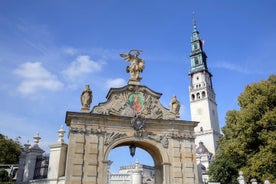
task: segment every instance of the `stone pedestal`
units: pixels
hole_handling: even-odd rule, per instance
[[[128,82],[129,85],[140,85],[140,80],[142,79],[133,80],[135,79],[130,79]]]
[[[26,154],[28,154],[24,151],[20,154],[19,161],[19,166],[17,176],[16,183],[18,183],[22,181],[23,181],[24,167],[25,167],[26,159]]]
[[[68,145],[64,143],[59,143],[51,145],[50,146],[50,156],[48,174],[48,178],[51,182],[49,183],[57,183],[59,177],[64,176],[65,174],[66,157],[67,153],[67,149]]]
[[[36,143],[30,150],[30,152],[26,154],[25,165],[23,177],[23,182],[28,182],[28,181],[33,179],[34,178],[34,174],[36,163],[37,156],[41,156],[44,152]]]

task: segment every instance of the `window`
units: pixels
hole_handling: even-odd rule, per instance
[[[204,90],[202,93],[202,98],[205,98],[206,96],[206,92]]]
[[[198,65],[199,63],[198,59],[199,58],[195,57],[195,65]]]
[[[200,100],[200,93],[198,93],[196,95],[198,100],[199,98]]]

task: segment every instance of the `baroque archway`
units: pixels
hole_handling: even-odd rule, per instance
[[[111,88],[107,96],[107,101],[94,107],[90,113],[84,112],[67,112],[66,117],[66,123],[70,128],[65,179],[65,183],[81,183],[102,184],[106,183],[106,175],[108,167],[108,153],[115,147],[133,144],[147,151],[153,158],[156,169],[156,184],[189,183],[196,183],[197,177],[195,158],[194,135],[194,128],[198,122],[179,120],[177,115],[161,105],[159,101],[161,94],[153,91],[145,86],[138,85],[128,85],[121,88]],[[131,109],[130,97],[134,98],[135,95],[142,99],[141,110],[139,114]]]
[[[92,92],[88,85],[81,95],[82,107],[82,112],[66,112],[66,123],[70,130],[65,175],[65,184],[72,184],[76,183],[103,184],[107,184],[107,173],[109,165],[108,155],[112,149],[121,146],[128,146],[133,144],[147,151],[152,157],[154,161],[156,178],[155,184],[193,184],[198,182],[194,140],[195,139],[194,128],[198,122],[179,120],[179,111],[180,105],[175,96],[170,103],[170,110],[162,106],[159,100],[162,94],[154,91],[145,86],[139,84],[141,79],[139,74],[144,70],[144,60],[139,58],[140,50],[132,50],[127,54],[120,54],[124,59],[130,62],[130,66],[126,67],[131,77],[127,85],[120,88],[111,88],[107,95],[107,101],[94,106],[91,112],[88,111],[92,100]]]

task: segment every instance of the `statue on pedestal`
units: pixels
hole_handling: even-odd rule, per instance
[[[180,108],[180,104],[176,97],[177,96],[173,96],[173,97],[170,102],[170,108],[171,112],[176,113],[174,114],[179,115]]]
[[[241,171],[239,171],[239,177],[237,179],[239,184],[246,184],[246,181],[243,175],[243,172]]]
[[[129,84],[139,84],[139,82],[142,78],[140,76],[140,72],[143,72],[144,66],[144,60],[139,58],[138,56],[140,55],[141,50],[131,50],[127,53],[129,54],[120,54],[120,56],[124,58],[126,61],[130,62],[130,64],[126,69],[127,72],[130,73],[130,77]]]
[[[81,111],[84,112],[89,112],[90,106],[90,105],[92,102],[92,91],[90,89],[89,85],[86,85],[84,90],[83,90],[80,99],[81,97],[81,102],[82,106]]]

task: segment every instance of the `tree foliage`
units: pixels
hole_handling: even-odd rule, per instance
[[[228,111],[226,115],[226,126],[222,128],[223,135],[220,139],[218,145],[218,150],[212,163],[209,168],[209,174],[212,179],[224,183],[236,183],[236,179],[238,175],[239,170],[243,171],[245,177],[248,180],[255,178],[259,181],[269,180],[272,183],[276,183],[276,104],[276,75],[271,75],[268,80],[266,80],[251,84],[245,87],[244,91],[238,98],[238,103],[240,107],[240,110],[236,110]]]
[[[18,164],[19,160],[19,156],[22,150],[22,146],[20,144],[18,140],[9,139],[9,138],[5,136],[0,133],[0,164]]]

